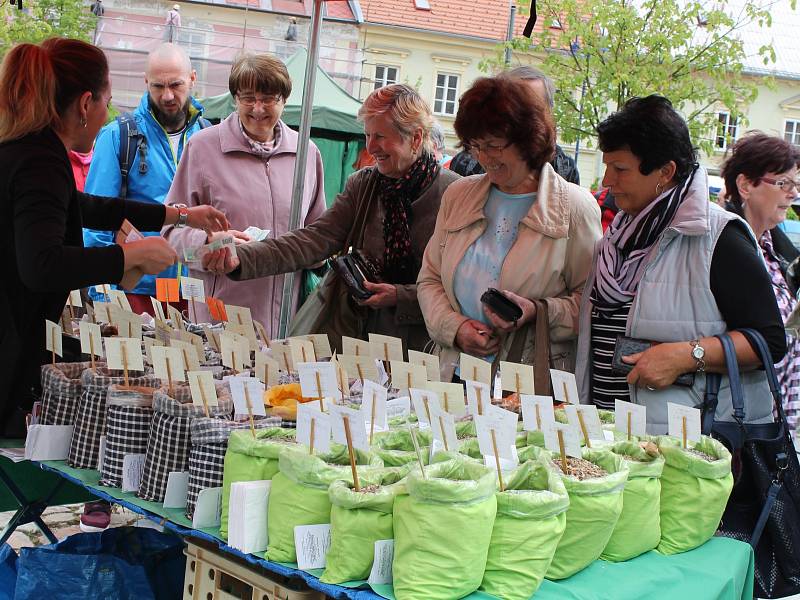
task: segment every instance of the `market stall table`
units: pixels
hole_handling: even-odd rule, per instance
[[[712,538],[709,542],[693,551],[667,557],[653,551],[624,563],[612,563],[599,560],[574,576],[562,581],[545,581],[535,595],[535,600],[625,600],[691,598],[695,600],[750,600],[753,596],[753,551],[748,544],[725,538]],[[158,523],[182,536],[191,536],[215,544],[224,552],[239,557],[272,573],[302,579],[311,588],[322,592],[331,598],[359,600],[393,598],[391,586],[375,586],[371,591],[365,582],[355,582],[342,586],[324,584],[318,580],[321,570],[305,572],[287,565],[267,561],[256,555],[243,553],[228,546],[219,536],[219,528],[195,530],[181,509],[165,509],[158,503],[142,501],[133,493],[99,486],[99,471],[69,468],[64,461],[37,462],[44,470],[56,473],[99,497],[119,504]],[[491,600],[494,596],[477,592],[467,597],[471,600]]]

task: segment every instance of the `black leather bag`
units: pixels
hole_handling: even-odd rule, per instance
[[[725,444],[733,455],[732,465],[734,485],[718,534],[752,544],[755,554],[755,596],[761,598],[776,598],[800,593],[800,466],[788,429],[771,355],[764,339],[757,331],[744,329],[740,331],[757,349],[763,363],[777,415],[775,423],[757,424],[746,423],[743,391],[733,342],[727,334],[718,336],[724,347],[731,390],[734,422],[722,422],[714,420],[721,377],[716,374],[708,374],[702,433],[710,434]]]
[[[365,300],[372,296],[372,292],[365,289],[363,285],[364,280],[374,283],[381,282],[378,266],[359,250],[350,249],[348,253],[333,258],[330,262],[332,267],[337,273],[353,297],[359,300]]]

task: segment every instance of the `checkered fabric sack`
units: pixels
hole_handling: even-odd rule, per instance
[[[198,494],[202,489],[218,487],[222,486],[224,459],[227,450],[230,433],[236,430],[250,430],[250,420],[234,421],[209,418],[196,418],[191,425],[191,448],[189,456],[189,476],[186,515],[190,520],[193,515]],[[254,426],[256,430],[279,427],[281,422],[280,418],[274,417],[255,417]]]
[[[107,407],[106,424],[106,447],[99,484],[105,486],[118,488],[122,486],[124,457],[130,454],[145,454],[146,452],[153,412],[152,407],[154,388],[122,388],[112,385],[108,392],[106,403]]]
[[[81,376],[84,370],[91,368],[91,362],[63,362],[65,363],[48,364],[41,366],[42,412],[40,422],[45,425],[74,425],[76,412],[82,389]]]
[[[124,386],[125,382],[122,371],[112,370],[105,367],[98,367],[94,369],[86,369],[81,376],[82,386],[81,398],[77,409],[75,423],[68,458],[68,465],[74,468],[97,469],[98,463],[100,440],[106,430],[106,401],[109,388],[113,385]],[[161,384],[157,378],[137,372],[129,372],[128,385],[135,387],[156,387]]]
[[[193,420],[206,417],[204,408],[192,404],[190,389],[187,384],[176,384],[173,388],[174,397],[170,396],[166,388],[161,388],[154,393],[153,416],[140,487],[137,494],[140,499],[162,503],[165,495],[169,472],[183,472],[188,470],[191,424]],[[217,383],[218,406],[209,407],[210,418],[229,420],[233,411],[233,404],[227,384]]]

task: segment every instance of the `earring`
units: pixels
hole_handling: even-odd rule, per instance
[[[88,127],[87,126],[87,120],[84,118],[82,118],[80,122],[81,126],[84,128]]]
[[[663,189],[663,185],[661,182],[657,182],[657,184],[655,190],[657,196],[660,195]]]

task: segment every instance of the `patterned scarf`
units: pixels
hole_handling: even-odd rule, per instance
[[[377,196],[382,206],[384,214],[383,223],[384,248],[382,275],[384,281],[399,284],[415,283],[419,268],[413,256],[411,242],[412,204],[433,181],[438,174],[440,168],[433,155],[425,153],[413,163],[407,172],[399,178],[392,178],[379,174]]]
[[[621,211],[617,214],[601,242],[597,260],[597,276],[590,297],[592,303],[598,311],[609,313],[613,312],[633,299],[646,266],[645,259],[654,244],[673,219],[680,205],[687,195],[697,169],[696,167],[684,182],[661,194],[636,216]]]

